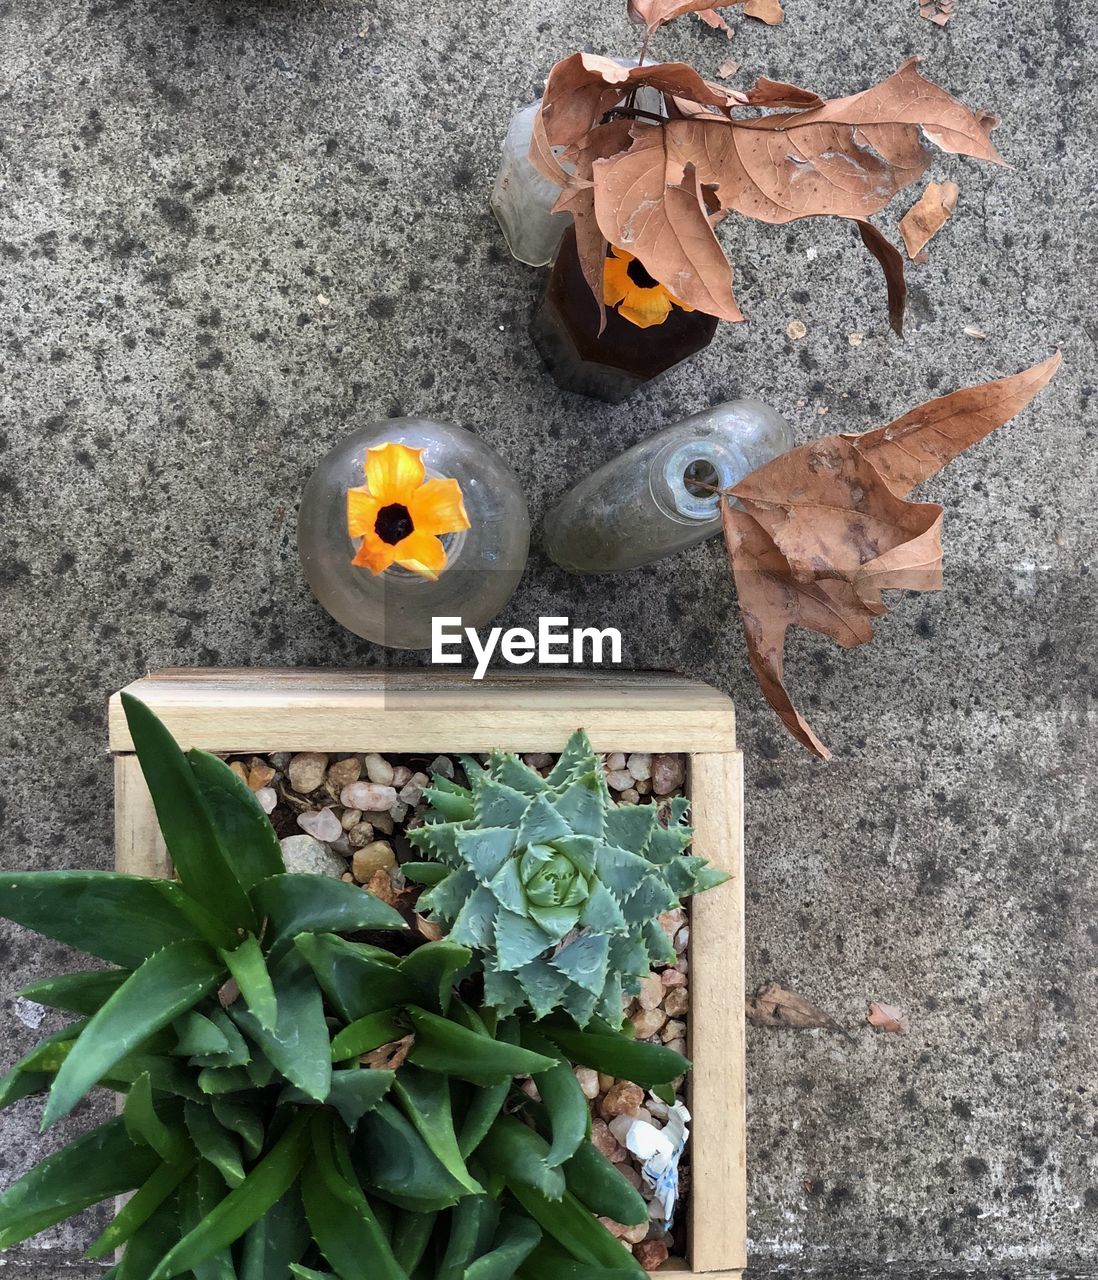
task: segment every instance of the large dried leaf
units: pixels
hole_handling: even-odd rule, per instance
[[[784,12],[782,6],[782,0],[746,0],[744,7],[744,12],[746,16],[754,18],[768,25],[778,25],[784,22]]]
[[[628,0],[628,13],[631,21],[644,25],[650,32],[689,12],[697,12],[704,18],[707,14],[715,12],[712,0]],[[743,3],[743,0],[728,0],[728,3]]]
[[[918,201],[900,221],[900,230],[909,257],[920,262],[926,262],[925,247],[953,213],[959,196],[959,187],[955,183],[947,181],[941,184],[931,181]]]
[[[786,631],[795,625],[827,635],[848,648],[872,639],[872,620],[888,611],[881,594],[886,589],[935,590],[941,586],[941,506],[904,501],[909,492],[965,449],[1017,414],[1050,379],[1061,362],[1058,355],[1009,378],[964,389],[925,404],[891,424],[866,433],[830,436],[786,453],[756,471],[730,491],[741,506],[723,505],[723,527],[745,631],[749,660],[764,695],[796,739],[825,760],[831,754],[797,710],[785,687],[783,661]]]
[[[746,1003],[746,1016],[748,1021],[757,1026],[803,1029],[835,1026],[833,1020],[800,995],[782,988],[779,984],[772,982],[762,987],[753,998],[749,997]]]

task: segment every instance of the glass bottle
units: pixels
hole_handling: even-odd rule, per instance
[[[544,546],[551,559],[570,572],[585,574],[622,571],[647,565],[717,535],[721,529],[718,489],[731,487],[757,468],[793,447],[792,428],[776,411],[755,400],[739,400],[715,405],[658,432],[599,468],[571,489],[545,519]]]
[[[534,120],[541,107],[541,99],[514,113],[505,139],[500,168],[490,202],[514,258],[531,266],[542,266],[551,263],[571,218],[567,213],[552,214],[551,209],[562,192],[560,187],[540,174],[529,161],[529,156]]]
[[[501,611],[520,580],[528,555],[530,523],[527,506],[516,475],[498,454],[467,429],[412,416],[376,422],[346,438],[320,460],[305,486],[299,511],[298,546],[303,573],[316,598],[339,623],[361,637],[392,648],[430,648],[433,616],[461,617],[463,626],[480,627]],[[428,478],[455,478],[460,485],[471,528],[442,538],[449,560],[435,582],[395,565],[375,577],[367,568],[353,565],[357,542],[348,535],[347,490],[364,485],[366,450],[390,442],[421,448]]]

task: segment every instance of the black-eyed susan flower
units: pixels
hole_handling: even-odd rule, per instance
[[[362,538],[352,563],[369,569],[376,576],[395,564],[433,580],[446,568],[447,554],[440,537],[470,528],[459,483],[456,479],[426,478],[421,449],[390,442],[367,450],[365,465],[366,485],[347,490],[348,532],[352,538]]]
[[[650,274],[638,258],[615,246],[611,246],[612,254],[606,258],[604,273],[604,302],[609,306],[617,307],[619,314],[638,327],[645,328],[664,323],[674,306],[690,313],[694,308],[676,297]]]

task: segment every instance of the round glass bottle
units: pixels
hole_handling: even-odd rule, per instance
[[[320,603],[343,626],[363,638],[392,648],[430,648],[433,616],[461,617],[463,626],[481,627],[503,608],[520,580],[528,555],[530,525],[527,506],[516,475],[500,456],[472,433],[456,426],[408,416],[375,423],[349,436],[322,458],[304,487],[298,521],[298,552],[306,580]],[[367,450],[390,442],[421,450],[427,479],[453,478],[460,486],[470,527],[441,538],[447,554],[446,566],[434,581],[395,564],[376,576],[367,568],[353,563],[357,542],[348,531],[348,491],[363,486]]]
[[[529,157],[534,121],[541,107],[541,99],[514,113],[504,143],[500,168],[490,202],[514,258],[531,266],[544,266],[552,261],[571,218],[567,213],[552,213],[552,209],[561,193],[560,186],[541,175],[530,162]]]
[[[772,409],[758,401],[740,400],[718,404],[652,435],[580,481],[545,518],[544,549],[557,564],[574,573],[602,573],[632,569],[654,562],[721,533],[719,489],[729,488],[762,465],[793,447],[793,433],[788,423]]]

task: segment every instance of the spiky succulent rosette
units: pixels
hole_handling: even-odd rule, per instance
[[[407,833],[415,848],[434,862],[405,864],[405,873],[431,887],[419,900],[419,909],[447,930],[451,941],[473,948],[483,956],[486,1001],[505,1014],[528,1005],[539,1019],[559,1007],[583,1027],[595,1014],[619,1026],[623,995],[635,994],[654,963],[672,963],[676,956],[657,916],[675,908],[690,894],[718,885],[728,877],[701,858],[685,854],[693,833],[684,821],[689,802],[677,797],[664,808],[653,805],[617,806],[611,799],[602,768],[585,733],[577,730],[545,779],[511,753],[494,752],[485,767],[465,760],[469,789],[437,776],[426,794],[432,806],[424,825]]]

